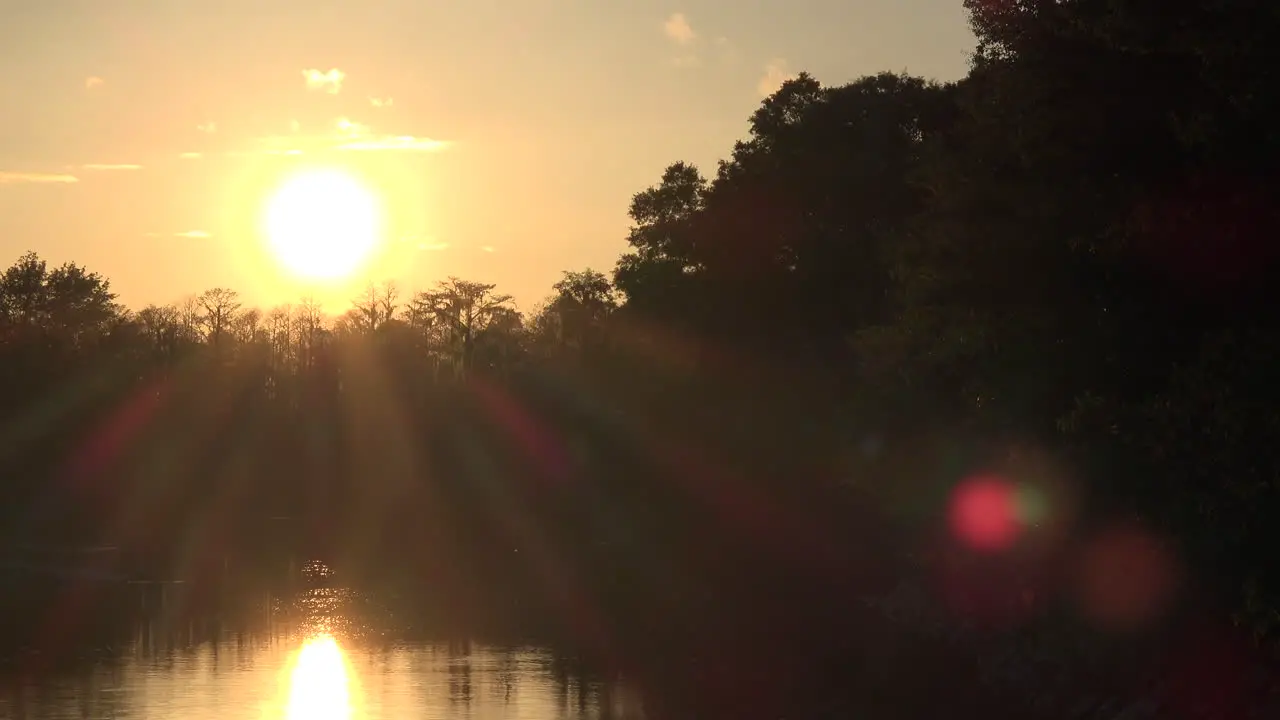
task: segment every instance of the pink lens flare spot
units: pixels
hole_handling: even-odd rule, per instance
[[[1017,490],[1013,485],[996,477],[977,477],[963,482],[953,491],[949,511],[950,528],[955,537],[969,547],[984,552],[997,552],[1007,549],[1017,541],[1022,529],[1022,524],[1018,517]]]

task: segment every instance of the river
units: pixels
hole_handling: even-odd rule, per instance
[[[310,603],[312,612],[279,613],[249,629],[227,627],[219,623],[152,619],[134,623],[128,638],[80,652],[76,660],[41,667],[39,647],[0,666],[0,717],[21,720],[181,719],[186,720],[366,720],[420,718],[467,718],[475,720],[630,720],[644,717],[639,701],[620,678],[593,676],[548,648],[528,645],[494,645],[462,640],[443,642],[400,640],[383,632],[353,633],[350,618],[314,612],[317,603]]]

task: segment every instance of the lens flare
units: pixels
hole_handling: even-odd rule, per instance
[[[1038,487],[1023,485],[1015,489],[1014,509],[1018,519],[1024,527],[1037,527],[1049,520],[1050,510],[1050,498],[1044,490]]]
[[[1140,628],[1160,619],[1173,601],[1180,574],[1174,556],[1154,535],[1136,526],[1117,525],[1097,534],[1085,545],[1079,559],[1078,596],[1079,607],[1085,617],[1098,625],[1117,630]]]
[[[1054,499],[1042,484],[1011,481],[996,475],[981,475],[964,480],[951,492],[948,519],[953,536],[971,549],[986,552],[996,552],[1008,550],[1032,530],[1047,532],[1053,524],[1062,520],[1062,507],[1055,508]]]
[[[952,531],[958,539],[973,549],[986,552],[992,552],[1008,549],[1018,538],[1024,525],[1018,514],[1016,489],[1009,483],[994,477],[979,477],[963,482],[952,495],[949,517]]]

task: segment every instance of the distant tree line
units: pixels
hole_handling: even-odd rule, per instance
[[[75,264],[54,268],[28,253],[0,277],[0,460],[8,533],[60,532],[164,545],[190,564],[205,547],[236,542],[249,511],[305,518],[312,535],[366,559],[392,549],[440,586],[523,587],[519,597],[587,635],[606,633],[617,608],[714,624],[747,621],[718,604],[744,597],[754,619],[788,617],[794,592],[826,623],[837,623],[848,596],[882,580],[886,560],[941,520],[898,511],[904,496],[933,503],[935,483],[957,480],[1016,444],[1046,449],[1083,486],[1087,515],[1135,517],[1173,539],[1199,575],[1212,577],[1240,627],[1267,643],[1280,631],[1280,579],[1267,548],[1280,547],[1280,494],[1277,288],[1280,9],[1242,0],[965,0],[978,41],[967,77],[948,84],[887,72],[830,88],[805,73],[787,82],[751,115],[749,133],[710,176],[679,162],[631,200],[629,247],[609,276],[593,270],[566,272],[542,307],[524,315],[493,285],[454,278],[412,295],[373,285],[341,316],[327,319],[311,301],[264,311],[243,307],[234,291],[215,288],[176,305],[127,310],[116,303],[107,280]]]

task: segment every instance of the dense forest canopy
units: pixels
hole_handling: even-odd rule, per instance
[[[675,553],[714,519],[720,551],[735,537],[829,529],[851,534],[850,485],[883,512],[924,480],[901,463],[929,452],[909,439],[940,433],[988,448],[1011,442],[1041,448],[1076,477],[1088,514],[1136,517],[1178,543],[1189,563],[1220,580],[1238,622],[1264,641],[1280,630],[1280,580],[1266,548],[1276,547],[1280,497],[1277,290],[1280,124],[1280,4],[1230,0],[965,0],[978,41],[969,75],[953,84],[885,72],[832,88],[803,73],[766,98],[750,118],[750,131],[711,174],[679,161],[631,199],[629,246],[609,275],[591,269],[566,272],[537,311],[522,314],[495,286],[454,277],[413,295],[374,285],[341,317],[326,318],[312,302],[260,311],[242,306],[233,290],[214,288],[175,305],[127,310],[116,303],[107,280],[75,264],[51,268],[34,253],[21,257],[0,277],[0,460],[10,526],[33,532],[43,516],[93,518],[73,528],[88,535],[143,532],[149,512],[243,507],[246,499],[283,508],[341,508],[349,525],[364,513],[406,512],[408,496],[444,525],[447,506],[495,516],[484,528],[627,563]]]

